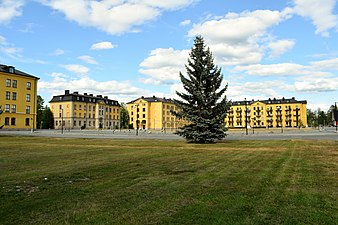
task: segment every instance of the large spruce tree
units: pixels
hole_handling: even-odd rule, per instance
[[[226,136],[225,131],[224,122],[227,111],[230,106],[225,95],[225,91],[227,90],[227,84],[225,87],[221,88],[223,77],[220,68],[214,65],[214,59],[210,50],[210,49],[205,46],[204,40],[201,36],[197,36],[194,41],[194,44],[189,55],[188,62],[185,66],[186,68],[187,76],[184,76],[180,71],[180,78],[186,92],[176,92],[181,99],[182,100],[174,99],[174,101],[180,109],[180,110],[172,112],[177,118],[187,121],[187,124],[179,129],[176,133],[177,134],[184,137],[187,141],[197,143],[212,143],[218,140],[222,139]]]

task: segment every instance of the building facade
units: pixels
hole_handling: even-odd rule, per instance
[[[65,90],[65,94],[63,95],[54,96],[50,102],[50,107],[54,117],[54,123],[55,129],[116,129],[120,128],[120,104],[115,100],[108,99],[108,97],[100,95],[95,96],[92,94],[83,93],[85,94],[80,94],[77,92],[70,93],[70,90]]]
[[[273,99],[252,101],[238,101],[232,102],[232,105],[228,112],[227,117],[225,121],[226,126],[230,128],[246,128],[244,127],[258,128],[297,127],[307,127],[307,120],[306,107],[307,101],[303,100],[298,102],[294,97],[290,99],[281,98],[283,99]]]
[[[127,108],[129,116],[129,125],[130,123],[135,130],[136,128],[143,129],[168,130],[174,130],[184,125],[183,121],[178,119],[173,115],[171,114],[170,110],[177,111],[178,109],[177,107],[171,99],[162,98],[154,97],[156,96],[150,97],[142,97],[128,103],[127,104]]]
[[[39,78],[21,71],[12,66],[0,65],[0,104],[2,112],[0,116],[0,127],[4,129],[35,129],[37,125],[36,124],[37,96],[37,83]]]

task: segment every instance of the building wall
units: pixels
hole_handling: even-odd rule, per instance
[[[244,105],[246,104],[238,104],[237,106],[235,101],[229,111],[227,117],[225,121],[226,126],[233,128],[241,128],[245,127],[247,122],[247,127],[253,127],[257,128],[264,127],[268,128],[271,127],[303,127],[307,126],[306,104],[301,102],[283,103],[266,104],[263,102],[258,101]],[[245,114],[247,114],[247,121],[245,118]]]
[[[62,129],[62,120],[63,122],[63,129],[79,129],[83,128],[90,129],[115,129],[120,127],[120,106],[112,106],[108,105],[103,102],[90,103],[82,102],[70,101],[65,102],[51,102],[50,106],[54,116],[55,129]]]
[[[171,114],[170,110],[177,110],[176,105],[169,101],[148,101],[144,98],[140,98],[127,104],[127,108],[129,116],[129,124],[132,124],[133,128],[147,129],[168,130],[166,129],[172,130],[178,128],[184,124],[181,120],[178,120],[175,116]],[[139,127],[137,124],[137,119],[139,122]]]
[[[4,129],[35,129],[37,125],[36,125],[37,83],[38,78],[22,76],[20,75],[3,72],[0,72],[0,104],[4,112],[0,116],[0,126],[3,126]],[[30,83],[30,87],[31,88],[27,87],[27,83]]]

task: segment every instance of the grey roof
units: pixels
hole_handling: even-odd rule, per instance
[[[140,99],[142,99],[148,102],[162,102],[173,103],[174,105],[174,101],[173,100],[169,98],[170,99],[165,98],[161,98],[154,96],[150,97],[146,97],[142,96],[142,97],[136,99],[127,103],[127,104],[131,104]]]
[[[0,72],[11,74],[12,74],[28,77],[36,79],[41,79],[37,77],[21,71],[16,69],[14,68],[16,67],[6,65],[0,64]],[[13,70],[13,72],[10,72],[10,68],[14,69]]]
[[[266,100],[253,100],[255,99],[244,101],[233,101],[232,103],[233,107],[235,105],[243,105],[248,104],[248,105],[252,104],[256,102],[261,102],[265,104],[283,104],[298,103],[307,104],[307,102],[306,100],[302,100],[298,101],[293,96],[292,98],[286,99],[287,98],[278,99],[274,98],[272,99],[270,98]]]
[[[111,106],[120,106],[119,102],[116,100],[108,99],[108,97],[106,96],[104,97],[101,95],[94,96],[93,94],[89,94],[85,93],[84,94],[80,94],[77,92],[70,93],[68,90],[66,90],[64,95],[61,95],[53,96],[52,101],[51,99],[50,103],[57,102],[65,102],[69,101],[76,102],[95,103],[97,103],[101,101],[103,101],[107,104]]]

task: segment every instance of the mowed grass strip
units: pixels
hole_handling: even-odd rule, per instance
[[[0,224],[337,224],[337,193],[338,185],[337,164],[338,142],[330,141],[230,141],[209,145],[189,144],[183,141],[135,140],[68,139],[29,137],[0,137]]]

